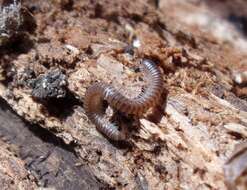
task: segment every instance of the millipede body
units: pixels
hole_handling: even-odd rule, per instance
[[[97,129],[102,133],[109,138],[113,140],[124,140],[126,135],[121,131],[120,131],[118,126],[107,119],[105,113],[106,109],[104,103],[107,102],[109,106],[118,111],[127,115],[132,115],[140,117],[144,113],[151,107],[155,105],[160,98],[162,91],[163,86],[162,75],[157,65],[152,61],[148,59],[143,59],[141,63],[140,67],[147,81],[146,88],[136,97],[132,99],[126,97],[120,93],[112,86],[108,84],[101,82],[96,83],[92,85],[87,89],[84,101],[84,107],[87,115],[90,120],[95,124]]]

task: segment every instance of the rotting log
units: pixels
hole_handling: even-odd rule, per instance
[[[58,189],[70,190],[79,189],[93,189],[106,188],[107,186],[99,182],[92,174],[87,166],[77,158],[73,151],[73,146],[65,145],[62,140],[56,137],[50,132],[35,125],[31,125],[25,122],[17,116],[14,113],[4,100],[0,100],[1,105],[0,114],[0,133],[1,151],[0,149],[1,168],[0,172],[1,188],[8,189],[16,189],[20,188],[25,189],[35,189],[38,187],[50,187]]]
[[[64,147],[74,145],[73,150],[77,154],[79,162],[88,167],[91,175],[108,188],[125,189],[226,189],[223,168],[225,162],[233,150],[235,145],[246,139],[247,115],[246,88],[233,82],[231,70],[241,71],[246,69],[246,65],[241,61],[246,60],[246,52],[239,52],[235,43],[226,43],[212,34],[195,29],[187,23],[182,22],[183,14],[185,9],[201,11],[196,9],[193,4],[178,4],[175,0],[171,5],[181,11],[181,15],[171,14],[166,6],[169,1],[162,1],[154,6],[145,1],[138,0],[133,2],[122,0],[115,3],[104,0],[99,2],[83,1],[73,1],[72,5],[66,1],[55,1],[51,4],[47,1],[37,1],[23,2],[29,9],[36,7],[33,11],[37,24],[36,36],[32,36],[33,43],[29,44],[29,50],[23,52],[21,47],[1,50],[0,81],[0,95],[12,108],[17,114],[30,123],[48,130],[52,134],[64,142]],[[154,60],[162,70],[165,89],[159,89],[164,91],[160,104],[154,110],[150,110],[137,124],[131,123],[125,124],[136,128],[131,133],[126,143],[120,143],[109,141],[99,133],[87,118],[83,108],[83,100],[85,92],[89,85],[96,81],[102,81],[110,83],[127,96],[133,97],[139,94],[145,84],[138,70],[138,63],[143,56]],[[44,93],[40,96],[33,96],[36,92],[42,92],[42,84],[50,85],[44,77],[55,78],[53,74],[58,68],[66,78],[66,93],[54,93],[52,98]],[[60,90],[65,88],[62,84]]]

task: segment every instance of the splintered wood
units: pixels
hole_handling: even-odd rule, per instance
[[[0,61],[0,97],[6,100],[18,115],[32,124],[37,124],[41,127],[47,129],[65,142],[73,147],[83,165],[87,165],[93,176],[111,189],[164,189],[173,190],[184,189],[213,190],[240,187],[246,188],[246,156],[246,147],[233,153],[235,145],[242,143],[247,137],[247,115],[246,86],[239,82],[240,78],[234,74],[234,70],[243,72],[244,65],[239,63],[247,58],[246,52],[239,52],[231,38],[226,43],[212,34],[212,28],[202,31],[184,19],[184,12],[188,10],[192,14],[195,7],[194,2],[180,4],[175,1],[173,7],[183,11],[168,11],[166,0],[161,0],[158,6],[145,0],[129,1],[124,0],[95,2],[87,1],[73,1],[73,6],[65,1],[23,1],[27,8],[40,7],[34,10],[34,16],[38,21],[35,40],[30,37],[34,44],[29,47],[28,51],[2,51]],[[83,105],[86,89],[95,82],[100,81],[111,84],[126,96],[132,98],[141,93],[145,86],[145,77],[139,72],[139,63],[141,59],[146,57],[155,61],[161,69],[164,85],[160,102],[156,108],[149,110],[142,118],[125,120],[124,124],[129,128],[129,137],[124,144],[110,141],[100,134],[87,118]],[[63,78],[57,87],[52,88],[56,93],[45,93],[40,100],[31,96],[37,85],[44,91],[56,84],[50,73],[57,69]],[[66,92],[58,99],[57,93],[66,83]],[[198,3],[199,7],[207,12],[212,10],[204,3]],[[220,16],[210,14],[211,19]],[[241,74],[241,81],[245,80],[245,75]]]
[[[247,170],[247,142],[243,142],[245,143],[241,143],[237,144],[231,156],[227,161],[224,167],[225,174],[226,178],[226,182],[229,189],[232,190],[239,189],[244,190],[246,189],[247,179],[247,174],[246,176]]]

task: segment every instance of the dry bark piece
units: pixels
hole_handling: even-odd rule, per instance
[[[51,134],[47,131],[35,125],[30,125],[26,123],[13,113],[10,107],[0,98],[0,145],[0,179],[1,189],[16,190],[23,186],[23,190],[29,190],[36,189],[37,184],[40,188],[47,187],[62,190],[87,189],[95,189],[105,188],[104,184],[101,184],[92,174],[89,168],[74,155],[73,146],[66,145],[58,138]]]
[[[25,190],[28,189],[33,190],[37,188],[37,186],[34,181],[34,177],[32,180],[32,177],[25,168],[24,163],[20,158],[15,157],[8,144],[0,140],[0,179],[1,189],[4,190],[10,190],[21,189]]]

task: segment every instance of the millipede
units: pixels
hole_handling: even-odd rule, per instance
[[[155,106],[160,98],[162,92],[163,84],[162,75],[160,70],[156,64],[152,60],[148,59],[142,59],[140,66],[140,70],[142,71],[147,82],[146,86],[140,94],[134,98],[128,98],[123,95],[119,92],[112,86],[108,84],[101,82],[97,82],[91,85],[86,91],[84,102],[84,107],[86,114],[91,121],[96,126],[97,130],[104,134],[108,138],[115,141],[124,140],[126,136],[121,129],[120,131],[119,128],[115,123],[109,121],[106,117],[106,110],[105,101],[112,108],[126,115],[133,115],[139,117],[143,115],[149,108]]]

